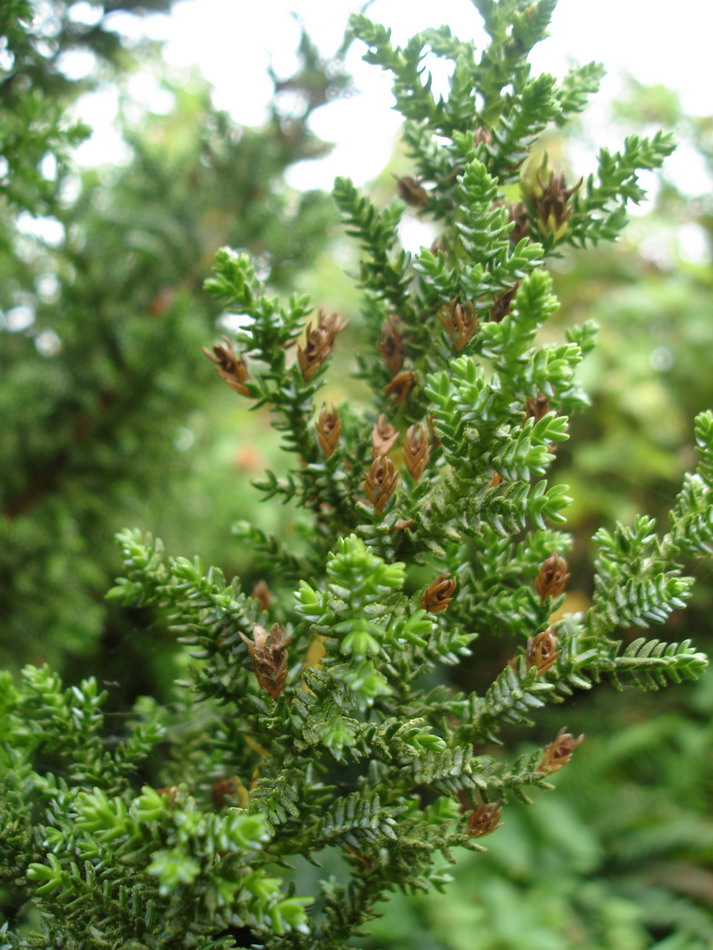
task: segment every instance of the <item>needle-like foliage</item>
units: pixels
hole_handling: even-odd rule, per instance
[[[559,703],[605,679],[646,689],[699,676],[707,660],[689,644],[626,636],[632,626],[646,629],[685,605],[693,581],[682,573],[682,557],[712,550],[713,414],[704,412],[695,423],[701,465],[685,482],[663,535],[649,517],[598,531],[592,605],[583,613],[567,613],[567,487],[549,479],[557,444],[567,439],[567,414],[587,406],[575,370],[595,341],[592,325],[572,329],[567,340],[541,340],[539,331],[558,307],[544,263],[564,242],[579,247],[615,237],[625,221],[625,205],[642,197],[636,172],[658,166],[673,146],[667,135],[628,140],[620,153],[602,152],[597,173],[572,185],[532,149],[542,132],[581,110],[602,73],[596,65],[573,70],[564,81],[531,76],[527,53],[545,34],[554,0],[475,0],[491,42],[482,52],[441,28],[394,47],[388,30],[356,15],[350,29],[367,46],[367,59],[391,72],[415,174],[402,176],[394,203],[380,210],[347,179],[337,179],[334,194],[349,233],[359,239],[367,343],[359,355],[359,374],[372,388],[369,408],[320,406],[318,392],[347,322],[296,295],[285,302],[267,292],[247,255],[222,249],[206,289],[241,317],[244,330],[213,348],[215,369],[240,397],[269,407],[295,465],[282,479],[269,472],[257,490],[300,507],[308,553],[296,559],[287,540],[244,527],[240,533],[266,568],[266,582],[249,592],[196,559],[165,557],[161,543],[126,530],[120,538],[126,573],[109,595],[123,602],[166,610],[185,651],[185,677],[168,709],[141,700],[122,735],[111,735],[101,720],[102,695],[92,679],[66,690],[52,673],[28,668],[19,686],[3,679],[4,880],[17,896],[17,921],[39,906],[38,935],[6,924],[2,948],[45,946],[116,948],[254,946],[300,950],[338,950],[360,932],[389,891],[442,887],[454,847],[481,850],[480,838],[497,830],[503,802],[528,802],[571,757],[582,740],[561,729],[549,744],[519,757],[492,754],[505,725],[529,726],[545,703]],[[493,635],[509,639],[513,657],[481,696],[448,688],[443,671]],[[296,855],[315,863],[336,850],[343,857],[343,876],[325,878],[313,894],[295,896],[282,871]],[[437,227],[434,245],[412,256],[400,247],[398,229],[407,203]],[[451,62],[450,95],[435,97],[422,59],[430,52]]]

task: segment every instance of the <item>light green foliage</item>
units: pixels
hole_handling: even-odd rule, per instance
[[[531,725],[547,703],[558,703],[604,679],[649,689],[701,675],[708,661],[689,644],[642,638],[626,645],[627,628],[662,622],[684,602],[692,584],[680,562],[684,554],[709,547],[713,413],[700,414],[696,430],[701,462],[675,503],[669,534],[659,536],[650,517],[599,532],[594,601],[584,613],[561,612],[569,537],[552,527],[565,522],[567,488],[547,481],[556,445],[567,440],[567,414],[587,404],[574,375],[595,337],[591,324],[573,329],[565,342],[540,342],[538,333],[558,308],[543,263],[559,244],[587,245],[612,236],[624,222],[623,205],[640,197],[635,170],[657,166],[667,150],[666,139],[630,140],[623,153],[603,158],[599,178],[580,196],[558,176],[522,176],[525,159],[539,133],[580,107],[600,76],[596,66],[574,71],[563,84],[531,76],[526,53],[544,36],[554,2],[476,2],[492,41],[481,55],[443,29],[414,38],[403,50],[392,47],[388,31],[356,15],[351,30],[369,46],[368,58],[394,73],[396,102],[408,120],[406,138],[421,181],[400,181],[400,190],[442,229],[436,246],[413,257],[399,246],[400,201],[380,211],[345,178],[336,181],[335,197],[348,229],[361,241],[366,344],[358,368],[374,395],[369,409],[318,407],[317,396],[343,327],[337,316],[319,312],[299,334],[312,306],[303,296],[280,302],[245,254],[222,250],[207,288],[227,308],[248,318],[218,368],[240,397],[271,408],[294,464],[283,479],[269,472],[257,491],[297,503],[307,547],[299,563],[284,540],[246,526],[238,529],[278,580],[272,599],[186,557],[165,558],[161,544],[130,530],[119,536],[126,575],[109,594],[118,601],[165,611],[182,644],[183,676],[168,707],[138,706],[134,712],[165,731],[115,737],[138,759],[155,740],[150,784],[122,771],[130,752],[98,769],[101,698],[92,684],[63,693],[56,676],[42,673],[35,717],[50,738],[59,726],[77,738],[61,755],[62,769],[41,771],[14,710],[34,684],[32,673],[8,701],[7,785],[59,789],[33,838],[27,805],[4,848],[14,888],[47,907],[44,936],[72,947],[78,923],[56,911],[55,899],[81,910],[106,947],[242,947],[255,941],[272,950],[342,950],[369,923],[388,894],[443,888],[456,847],[480,852],[479,838],[497,829],[497,803],[529,802],[569,760],[579,741],[563,730],[549,745],[494,757],[491,746],[508,738],[502,727]],[[457,692],[443,684],[443,670],[499,634],[510,654],[483,692]],[[281,879],[296,855],[317,865],[337,853],[342,863],[306,897],[295,897]],[[453,61],[450,95],[436,101],[420,64],[428,49]],[[515,179],[521,180],[526,204],[515,210],[505,202]],[[21,934],[9,946],[33,946]]]
[[[1,766],[8,789],[3,799],[3,823],[7,833],[2,882],[15,886],[18,875],[24,876],[42,901],[46,924],[65,947],[83,947],[89,933],[95,947],[122,947],[133,937],[135,946],[161,947],[180,938],[182,947],[207,946],[203,938],[240,920],[258,932],[282,933],[305,929],[304,901],[284,896],[277,881],[253,865],[269,837],[267,822],[259,815],[236,812],[206,813],[182,786],[158,791],[146,786],[135,796],[125,781],[152,752],[164,733],[158,721],[139,715],[129,734],[109,752],[97,737],[104,723],[100,708],[108,694],[98,694],[95,680],[63,691],[59,678],[45,669],[27,667],[18,689],[5,677],[2,684],[3,735],[9,751],[3,754]],[[60,777],[46,771],[47,756],[55,756],[67,764]],[[7,946],[41,946],[42,937],[27,935]],[[17,864],[6,860],[20,841],[26,847]]]

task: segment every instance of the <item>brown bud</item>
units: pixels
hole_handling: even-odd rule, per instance
[[[528,233],[529,220],[526,206],[522,201],[515,204],[507,203],[508,217],[514,226],[510,232],[510,240],[516,245],[526,237]]]
[[[206,347],[202,348],[204,354],[215,363],[215,371],[222,378],[235,390],[242,395],[250,396],[250,391],[245,384],[250,377],[243,357],[235,354],[231,344],[227,337],[222,337],[224,343],[214,345],[211,352]]]
[[[574,210],[569,201],[582,184],[582,178],[571,188],[567,188],[564,173],[557,175],[551,171],[547,182],[542,181],[541,168],[537,173],[537,188],[533,191],[534,204],[541,232],[545,235],[552,235],[556,240],[561,238],[566,231],[568,222]]]
[[[402,177],[397,177],[396,184],[397,192],[400,198],[407,204],[416,207],[424,207],[428,202],[428,194],[421,184],[419,180],[410,176],[404,176]]]
[[[413,387],[415,380],[415,375],[413,371],[403,371],[393,378],[391,382],[384,388],[384,393],[389,397],[395,405],[399,404],[405,400]]]
[[[537,767],[537,771],[547,774],[556,772],[569,762],[576,747],[583,741],[584,735],[582,734],[575,739],[570,733],[565,732],[565,726],[558,733],[554,741],[546,746],[543,757]]]
[[[509,312],[517,292],[519,285],[518,281],[511,289],[499,295],[494,296],[494,300],[489,317],[491,322],[500,322]]]
[[[251,597],[255,599],[259,602],[261,610],[265,612],[269,609],[272,599],[272,597],[267,583],[261,579],[254,584],[251,594]]]
[[[433,241],[430,247],[430,250],[433,255],[437,257],[439,253],[447,254],[447,250],[445,242],[442,236]]]
[[[466,831],[469,837],[474,838],[482,837],[491,834],[501,825],[502,807],[499,802],[493,802],[482,805],[470,811],[467,818]]]
[[[442,573],[430,583],[421,596],[420,601],[421,607],[430,612],[439,612],[446,609],[453,599],[457,585],[457,581],[456,577],[452,577],[447,573]]]
[[[528,668],[536,667],[540,676],[544,674],[550,669],[561,654],[561,650],[557,650],[557,641],[555,627],[549,627],[548,629],[529,639],[527,643],[526,660]]]
[[[380,339],[377,345],[389,371],[394,376],[397,374],[403,365],[404,355],[400,321],[396,317],[391,317],[386,323]]]
[[[537,422],[550,411],[550,405],[548,397],[540,393],[535,397],[530,397],[526,400],[525,407],[525,418],[533,417]]]
[[[214,808],[219,810],[228,805],[240,804],[241,807],[246,807],[249,802],[249,796],[247,790],[238,777],[227,777],[215,781],[212,786],[211,791],[211,797]]]
[[[340,438],[342,426],[336,407],[333,404],[331,410],[327,409],[326,404],[323,404],[316,425],[318,440],[325,458],[329,458],[335,450]]]
[[[253,640],[248,639],[241,632],[241,637],[248,647],[249,654],[253,661],[254,669],[259,685],[274,699],[278,697],[284,688],[287,674],[287,647],[291,641],[286,638],[284,626],[274,623],[269,632],[257,624],[253,627]]]
[[[504,482],[504,478],[498,473],[494,472],[488,487],[492,488],[496,488],[500,486]]]
[[[474,308],[472,303],[468,302],[463,306],[454,297],[446,309],[438,312],[438,319],[444,327],[456,351],[462,350],[477,332],[479,326],[478,321],[474,314]]]
[[[394,493],[399,475],[392,461],[387,457],[377,456],[372,463],[369,472],[365,474],[365,488],[367,496],[372,504],[377,515],[381,514],[388,501]]]
[[[171,786],[165,786],[156,789],[156,793],[167,799],[171,808],[175,806],[179,790],[179,786],[173,785]]]
[[[414,523],[414,519],[397,519],[394,523],[390,530],[390,533],[394,533],[412,527]]]
[[[404,463],[412,479],[417,482],[429,461],[431,449],[427,435],[423,425],[417,424],[410,427],[407,431],[404,444]]]
[[[379,417],[372,430],[372,444],[374,457],[386,456],[398,438],[399,433],[386,419],[385,415],[381,414]]]
[[[554,551],[551,556],[541,565],[536,579],[536,586],[542,600],[548,597],[559,596],[565,589],[570,576],[567,572],[567,562]]]
[[[478,126],[475,131],[473,137],[474,146],[477,148],[479,144],[491,145],[493,140],[490,130],[482,126]]]
[[[152,300],[148,307],[148,312],[153,316],[162,316],[172,305],[176,296],[176,292],[175,288],[166,286],[161,289]]]
[[[331,354],[337,334],[346,328],[347,323],[341,323],[339,317],[335,312],[328,316],[320,307],[317,324],[314,328],[311,321],[307,324],[305,346],[298,345],[297,352],[298,362],[303,379],[307,382],[316,374]]]

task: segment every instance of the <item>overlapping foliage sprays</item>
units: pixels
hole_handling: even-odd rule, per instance
[[[647,517],[598,532],[594,598],[586,613],[557,615],[567,589],[566,487],[546,480],[558,444],[567,438],[567,415],[586,406],[575,369],[594,343],[595,326],[575,327],[564,342],[538,343],[537,332],[557,308],[544,262],[566,242],[581,248],[616,236],[625,222],[625,205],[642,197],[636,173],[657,167],[673,147],[667,135],[627,139],[621,152],[601,151],[597,173],[573,182],[531,152],[541,133],[580,111],[602,75],[594,64],[573,70],[563,82],[530,74],[527,53],[545,35],[553,0],[475,0],[491,42],[482,52],[442,28],[415,36],[403,49],[392,46],[389,31],[360,15],[350,25],[370,61],[390,71],[413,166],[397,183],[398,199],[380,211],[346,179],[337,179],[334,194],[348,229],[360,242],[366,340],[358,353],[358,372],[374,394],[368,410],[323,404],[318,394],[335,348],[345,345],[345,320],[296,295],[285,302],[266,293],[248,256],[222,250],[207,287],[228,309],[247,316],[243,330],[208,351],[221,377],[254,406],[268,405],[294,463],[286,478],[269,473],[257,487],[265,497],[298,505],[308,553],[298,558],[285,540],[242,525],[240,535],[264,570],[265,582],[247,592],[196,560],[165,558],[161,545],[127,530],[120,538],[127,573],[110,595],[128,603],[164,606],[187,652],[186,677],[169,709],[144,699],[137,707],[125,735],[107,741],[100,708],[103,698],[93,680],[65,690],[51,672],[29,668],[19,686],[2,681],[5,728],[3,823],[4,882],[17,896],[17,921],[28,918],[26,899],[43,912],[38,925],[59,946],[125,948],[258,946],[310,950],[341,948],[368,923],[375,904],[395,889],[442,887],[449,880],[442,867],[457,846],[478,850],[512,800],[525,801],[566,764],[582,740],[562,728],[548,745],[520,758],[488,754],[505,724],[527,725],[546,702],[558,702],[605,679],[652,689],[701,674],[707,660],[687,642],[669,643],[646,632],[685,604],[692,583],[679,566],[682,558],[709,552],[713,543],[713,413],[700,414],[694,426],[701,464],[687,479],[664,528]],[[513,657],[483,695],[455,693],[437,673],[494,634],[508,639]],[[330,848],[342,853],[344,874],[323,880],[314,894],[293,895],[281,868],[297,855],[316,863]],[[399,248],[398,228],[406,203],[439,228],[435,245],[412,256]],[[450,94],[436,99],[422,61],[428,51],[451,62]],[[47,938],[7,924],[0,947],[46,946]],[[631,626],[642,628],[641,637],[622,643]]]

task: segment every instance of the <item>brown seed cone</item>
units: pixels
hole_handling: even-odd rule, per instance
[[[366,494],[373,506],[376,514],[380,515],[395,490],[399,475],[392,461],[387,457],[377,456],[372,463],[369,471],[364,477]]]
[[[328,316],[320,307],[317,324],[314,328],[311,321],[307,324],[305,346],[298,345],[297,352],[297,357],[302,377],[306,381],[310,380],[319,370],[331,354],[337,334],[346,328],[347,322],[341,323],[339,317],[335,312]]]
[[[493,298],[493,305],[490,312],[489,318],[491,322],[499,322],[509,313],[516,294],[519,287],[519,280],[510,290],[498,295]]]
[[[377,346],[390,373],[394,376],[399,372],[403,364],[404,358],[403,341],[400,321],[394,317],[390,317],[385,326]]]
[[[469,837],[474,838],[482,837],[492,833],[501,825],[502,807],[498,802],[483,804],[468,813],[466,827],[466,831]]]
[[[479,328],[479,324],[474,312],[473,304],[469,302],[462,306],[454,297],[447,308],[440,310],[438,314],[439,320],[444,327],[456,351],[462,350],[473,337]]]
[[[540,229],[544,235],[552,235],[557,239],[563,236],[567,228],[567,224],[574,210],[569,201],[582,184],[582,178],[571,188],[566,188],[566,181],[564,173],[557,175],[551,171],[547,182],[543,182],[540,169],[537,174],[537,182],[539,186],[534,202]]]
[[[405,176],[396,178],[396,186],[397,192],[402,201],[414,207],[424,207],[428,202],[428,194],[418,179],[411,176]]]
[[[323,404],[321,409],[319,418],[316,424],[317,434],[319,443],[325,458],[329,458],[335,450],[340,438],[342,426],[336,407],[333,404],[331,410],[327,409],[326,404]]]
[[[166,786],[155,789],[156,793],[168,799],[170,807],[175,807],[176,801],[179,791],[179,787],[175,785],[170,786]]]
[[[271,593],[267,584],[264,580],[261,579],[254,584],[251,594],[251,597],[258,600],[261,609],[264,613],[269,609],[272,599]]]
[[[222,337],[223,343],[215,344],[210,352],[206,347],[201,348],[203,352],[215,365],[215,371],[223,379],[236,391],[243,395],[250,396],[250,391],[245,384],[249,379],[249,373],[243,357],[235,354],[231,344],[227,337]]]
[[[565,732],[566,727],[562,727],[553,742],[548,744],[545,748],[543,757],[537,767],[538,772],[550,774],[559,770],[570,761],[574,750],[584,739],[583,733],[575,739],[570,733]]]
[[[541,565],[536,580],[536,588],[543,602],[547,597],[557,596],[563,592],[570,577],[567,571],[567,562],[554,551],[551,556]]]
[[[244,787],[237,777],[227,777],[215,781],[211,788],[211,797],[213,805],[216,810],[220,810],[227,805],[236,804],[238,801],[242,805],[240,790],[245,791]]]
[[[431,582],[421,595],[420,601],[421,607],[429,612],[439,612],[446,609],[454,598],[455,592],[457,585],[457,577],[452,577],[447,573],[442,573]]]
[[[538,393],[537,397],[530,397],[526,400],[525,407],[525,418],[533,417],[537,422],[550,411],[550,405],[548,397],[542,393]]]
[[[271,628],[269,632],[257,624],[253,627],[253,641],[240,633],[241,637],[248,647],[249,654],[253,661],[255,673],[259,684],[273,699],[277,699],[284,688],[287,674],[287,647],[291,641],[286,636],[285,627],[275,623]]]
[[[543,675],[550,669],[561,654],[562,650],[557,650],[557,641],[555,627],[549,627],[548,629],[529,639],[527,643],[526,660],[528,668],[533,667],[537,668],[539,675]]]
[[[404,444],[404,463],[412,479],[417,482],[422,474],[430,458],[431,449],[426,431],[423,425],[419,423],[410,427],[407,431]]]
[[[414,385],[415,381],[415,375],[413,371],[403,371],[393,378],[390,383],[384,387],[384,392],[392,401],[396,405],[402,403],[407,397]]]
[[[374,457],[382,457],[388,454],[391,449],[398,438],[399,433],[387,420],[382,413],[379,417],[372,430],[372,444]]]

